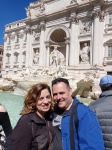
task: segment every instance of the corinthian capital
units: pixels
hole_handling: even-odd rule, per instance
[[[29,33],[31,30],[30,26],[28,25],[27,24],[25,31],[27,33]]]
[[[73,22],[78,23],[79,21],[77,17],[76,13],[71,13],[69,18],[71,22]]]
[[[100,14],[100,19],[99,17],[100,21],[104,21],[106,13],[103,11],[101,11]]]
[[[45,28],[45,21],[41,21],[43,22],[40,22],[40,27],[43,31]]]
[[[100,10],[95,10],[97,11],[93,11],[92,14],[94,17],[95,18],[99,18],[100,21],[104,21],[105,16],[105,12]]]
[[[94,18],[98,18],[100,15],[100,10],[94,10],[92,13],[92,14]]]

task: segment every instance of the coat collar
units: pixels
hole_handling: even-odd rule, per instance
[[[42,118],[38,116],[35,112],[31,112],[30,115],[30,119],[31,117],[30,122],[34,122],[38,124],[46,124],[46,121]]]

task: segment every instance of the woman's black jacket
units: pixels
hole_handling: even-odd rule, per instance
[[[36,113],[30,113],[26,115],[23,115],[19,120],[16,126],[13,131],[12,137],[13,143],[13,150],[48,150],[52,150],[53,131],[51,124],[51,120],[49,118],[47,121],[46,121],[38,116]],[[47,123],[49,119],[49,125]],[[49,149],[49,145],[50,145],[50,149]]]

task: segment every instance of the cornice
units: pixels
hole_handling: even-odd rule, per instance
[[[99,4],[101,8],[102,8],[108,5],[109,4],[109,0],[88,0],[90,1],[88,2],[94,6],[97,4]],[[111,1],[111,3],[112,3],[112,2]]]
[[[5,30],[4,34],[8,34],[14,32],[18,32],[23,29],[24,31],[25,27],[26,26],[22,27],[18,27],[13,29]]]
[[[71,5],[67,6],[67,9],[73,9],[77,10],[79,6],[79,4],[77,3],[72,3],[74,4],[69,4]]]

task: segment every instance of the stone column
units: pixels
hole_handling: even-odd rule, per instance
[[[11,52],[10,63],[10,67],[13,68],[14,68],[14,62],[15,64],[14,60],[14,56],[15,44],[15,39],[17,35],[17,33],[15,33],[15,37],[12,43],[11,44],[11,50],[12,48]]]
[[[18,59],[19,65],[20,70],[22,67],[22,53],[23,41],[23,36],[24,36],[23,32],[20,32],[20,45],[19,50],[20,48],[19,57],[19,61]]]
[[[67,38],[65,44],[66,42],[66,66],[68,66],[69,58],[69,48],[70,40],[71,39]]]
[[[49,66],[50,54],[50,47],[49,42],[46,42],[46,47],[47,51],[46,58],[46,66]]]
[[[79,54],[78,53],[78,21],[77,17],[75,13],[73,13],[73,15],[72,13],[70,17],[71,25],[71,33],[70,46],[70,50],[69,65],[72,66],[76,66],[78,63]]]
[[[102,59],[101,61],[103,50],[103,26],[102,22],[103,20],[102,19],[103,15],[101,18],[101,11],[99,10],[95,11],[93,13],[94,18],[94,22],[93,27],[94,25],[93,32],[93,65],[97,65],[95,64],[99,65],[102,65]]]
[[[7,68],[4,66],[6,66],[7,58],[6,54],[7,46],[7,39],[8,41],[7,37],[8,38],[6,34],[5,33],[4,40],[4,47],[3,60],[3,69]]]
[[[100,52],[99,65],[102,66],[103,64],[103,60],[104,56],[103,53],[104,55],[103,50],[104,50],[103,41],[104,28],[104,24],[105,16],[106,15],[102,10],[100,13],[100,19],[99,17],[100,23],[100,31],[99,36],[100,34],[99,47],[99,54]]]
[[[41,66],[45,66],[45,45],[44,41],[45,33],[45,22],[44,21],[40,23],[41,30],[40,39],[40,54],[39,65]]]
[[[31,57],[30,58],[31,54],[30,46],[31,48],[30,43],[30,35],[31,37],[30,32],[30,28],[31,27],[27,26],[25,32],[27,33],[27,37],[26,50],[26,65],[25,63],[26,68],[30,66],[30,60],[29,60]]]

